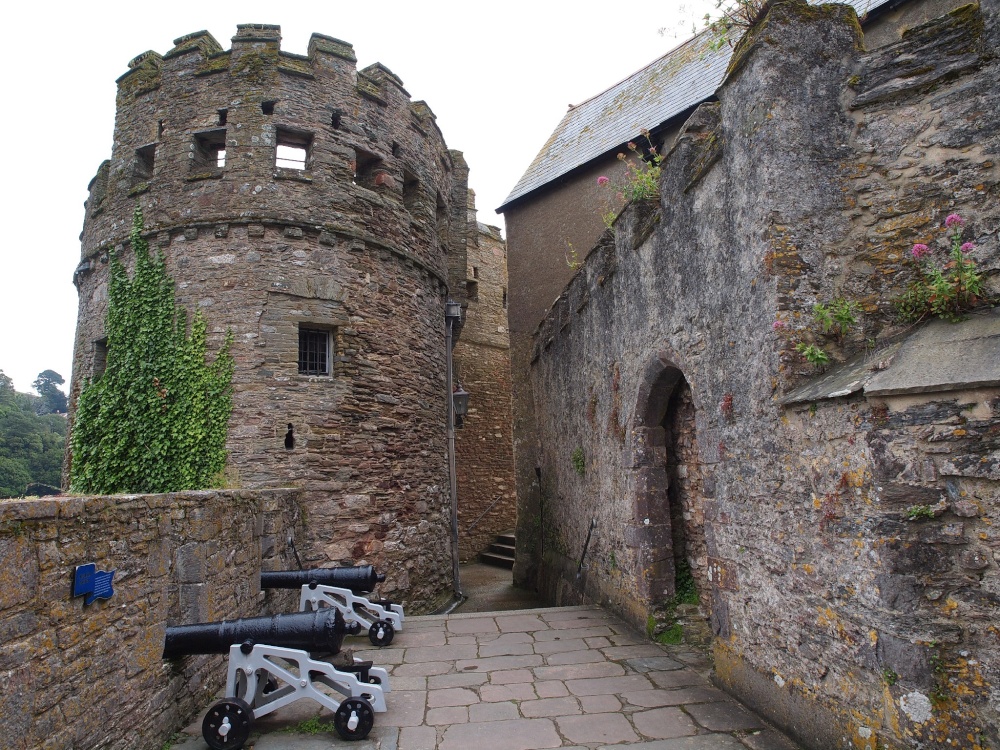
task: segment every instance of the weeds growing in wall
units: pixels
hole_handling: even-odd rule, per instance
[[[139,205],[134,212],[130,239],[136,265],[131,280],[120,258],[112,254],[110,261],[109,301],[106,324],[107,346],[106,370],[99,377],[84,384],[77,405],[71,439],[72,458],[70,481],[72,492],[104,494],[175,491],[206,488],[219,484],[226,460],[225,442],[232,405],[231,383],[234,365],[230,351],[231,333],[212,363],[206,362],[206,321],[199,311],[188,328],[185,311],[175,303],[174,282],[166,272],[162,256],[150,257],[148,243],[142,238],[143,218]]]

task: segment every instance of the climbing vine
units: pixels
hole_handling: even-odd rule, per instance
[[[232,405],[231,383],[234,365],[230,352],[231,332],[212,363],[206,362],[206,321],[199,311],[189,327],[184,309],[176,305],[173,280],[166,272],[163,256],[150,257],[148,243],[142,238],[143,216],[138,204],[134,213],[130,239],[136,264],[131,280],[121,260],[112,254],[110,265],[106,371],[95,380],[85,383],[78,401],[71,438],[71,489],[83,493],[165,492],[209,487],[217,484],[226,460],[225,442]]]

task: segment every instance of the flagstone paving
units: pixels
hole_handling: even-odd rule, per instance
[[[375,726],[366,740],[345,743],[333,731],[330,714],[311,701],[301,700],[258,721],[246,750],[312,750],[345,746],[358,750],[540,750],[547,747],[572,750],[632,747],[647,750],[797,750],[795,745],[708,681],[710,665],[704,654],[688,647],[659,646],[637,633],[613,615],[595,607],[565,607],[489,613],[472,613],[406,618],[404,629],[387,649],[365,649],[368,640],[347,639],[344,647],[390,671],[391,692],[386,696],[388,712],[376,714]],[[173,750],[205,750],[198,721],[172,746]],[[303,733],[308,721],[323,730],[315,734]]]

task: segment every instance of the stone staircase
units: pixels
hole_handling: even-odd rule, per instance
[[[508,531],[498,535],[487,551],[480,553],[480,562],[487,564],[509,569],[513,569],[515,558],[515,531]]]

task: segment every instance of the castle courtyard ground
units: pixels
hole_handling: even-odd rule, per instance
[[[502,609],[525,604],[539,604],[532,594],[512,588],[509,571],[475,565],[462,567],[463,588],[470,601],[451,614],[408,618],[389,648],[362,651],[367,639],[348,639],[344,647],[390,671],[392,691],[386,696],[388,712],[376,715],[375,726],[366,740],[351,743],[341,740],[328,725],[332,717],[313,702],[302,700],[256,722],[247,750],[317,750],[340,746],[363,750],[522,750],[636,747],[648,750],[795,750],[797,746],[709,682],[711,664],[704,652],[685,646],[665,646],[654,643],[612,614],[594,606],[547,608]],[[198,719],[169,746],[174,750],[206,750]],[[302,731],[318,724],[324,730],[314,734]],[[492,605],[498,609],[478,611]]]

